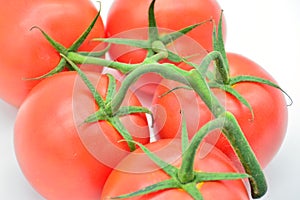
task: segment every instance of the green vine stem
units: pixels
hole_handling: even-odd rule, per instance
[[[251,193],[254,198],[258,198],[264,195],[267,189],[267,186],[265,178],[261,168],[239,125],[234,115],[228,113],[215,96],[210,89],[203,75],[196,69],[189,71],[182,70],[172,64],[164,63],[166,64],[150,64],[145,67],[142,65],[138,67],[126,76],[119,90],[112,101],[112,109],[118,109],[122,103],[122,100],[130,86],[144,74],[151,72],[158,73],[164,78],[180,82],[191,87],[202,99],[216,118],[217,118],[225,114],[227,119],[222,130],[225,135],[228,139],[239,158],[245,170],[251,177],[249,180],[251,187]]]
[[[205,75],[211,62],[215,61],[222,82],[226,84],[230,82],[229,75],[229,70],[226,58],[224,55],[222,35],[219,26],[218,35],[214,34],[215,45],[216,51],[207,54],[200,66],[192,65],[196,68],[189,71],[185,71],[170,63],[158,64],[159,59],[169,58],[171,54],[175,60],[179,58],[171,52],[167,51],[164,44],[158,34],[153,11],[155,0],[151,4],[149,11],[149,31],[152,30],[150,39],[151,45],[148,56],[144,62],[139,64],[128,64],[116,62],[94,57],[93,55],[89,56],[75,52],[86,37],[97,18],[93,22],[83,35],[68,49],[64,48],[42,32],[47,39],[62,56],[62,64],[68,63],[75,70],[80,72],[75,63],[80,63],[93,64],[110,67],[118,70],[127,75],[123,81],[117,93],[111,96],[111,103],[99,101],[99,107],[104,108],[103,111],[97,113],[92,117],[100,117],[97,119],[108,119],[115,125],[117,130],[123,130],[125,140],[130,140],[130,136],[118,121],[118,116],[113,115],[119,111],[124,98],[131,85],[137,81],[141,76],[147,73],[152,72],[160,74],[162,77],[179,82],[192,88],[201,98],[216,118],[226,117],[222,131],[230,142],[239,158],[247,174],[251,176],[249,180],[251,187],[251,193],[254,198],[258,198],[264,195],[267,188],[265,178],[260,166],[241,129],[236,119],[231,113],[227,112],[212,92]],[[187,181],[194,175],[190,175],[181,178],[183,182]],[[183,169],[187,170],[189,166],[183,166]],[[132,147],[132,141],[127,144]],[[86,83],[89,82],[82,76]],[[95,88],[90,88],[92,92]],[[185,60],[181,58],[178,60]]]
[[[182,164],[180,169],[178,172],[178,178],[182,184],[191,182],[195,179],[194,166],[194,162],[197,150],[204,137],[210,132],[213,130],[222,128],[225,120],[225,117],[222,116],[215,119],[202,126],[200,130],[196,133],[191,142],[184,151],[181,152],[183,153],[182,160]]]
[[[179,68],[172,64],[166,63],[162,64],[156,63],[152,63],[154,64],[148,64],[140,65],[134,70],[125,77],[119,90],[116,94],[112,101],[112,108],[113,110],[117,110],[120,106],[121,105],[124,98],[131,85],[137,81],[142,75],[152,72],[159,74],[164,78],[180,82],[187,85],[189,84],[187,78],[189,76],[189,72]]]
[[[267,189],[267,184],[262,170],[255,156],[238,123],[235,117],[232,113],[226,112],[226,119],[222,131],[227,138],[230,142],[235,151],[239,158],[247,174],[250,174],[251,176],[249,180],[251,187],[251,194],[253,198],[260,198],[266,193]]]
[[[82,55],[78,53],[74,52],[69,52],[64,56],[66,57],[73,62],[77,64],[92,64],[101,66],[105,66],[110,68],[119,70],[121,73],[126,74],[130,72],[135,69],[138,65],[139,64],[128,64],[109,60],[95,57],[91,56]]]
[[[89,58],[73,52],[68,52],[67,56],[71,61],[82,62],[93,64],[98,64],[115,68],[123,72],[129,73],[124,80],[119,90],[114,97],[111,104],[112,113],[116,112],[120,107],[125,96],[130,86],[137,81],[140,76],[147,73],[152,72],[160,74],[162,77],[180,82],[191,87],[203,100],[216,118],[222,115],[226,112],[224,107],[220,103],[216,97],[212,92],[208,84],[203,75],[203,74],[207,69],[210,62],[217,59],[222,64],[223,55],[216,51],[204,58],[204,62],[199,66],[197,68],[190,71],[186,71],[179,68],[172,64],[167,63],[163,64],[145,62],[141,64],[133,65],[109,61],[102,59],[90,57]],[[254,154],[244,136],[234,116],[232,115],[231,119],[223,129],[223,132],[229,140],[240,159],[246,172],[252,176],[249,180],[252,188],[252,196],[256,198],[261,196],[265,193],[267,188],[265,179],[259,164]],[[235,131],[239,130],[240,136],[238,139],[233,137]],[[168,56],[164,50],[162,51],[162,56],[157,56],[161,58]],[[240,139],[243,140],[242,144],[233,142]],[[157,53],[159,55],[159,48]],[[158,59],[154,59],[154,62]]]
[[[160,41],[154,41],[151,46],[151,48],[156,53],[151,56],[152,57],[148,57],[142,62],[144,63],[134,64],[130,64],[104,59],[92,56],[85,55],[75,52],[68,52],[63,56],[66,57],[71,61],[78,64],[92,64],[101,66],[105,66],[119,71],[124,74],[128,74],[129,73],[139,66],[143,65],[146,67],[145,65],[151,63],[155,63],[163,59],[168,57],[168,52],[164,44]]]

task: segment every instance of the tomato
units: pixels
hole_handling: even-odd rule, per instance
[[[5,47],[0,50],[1,63],[0,64],[0,98],[13,105],[19,107],[29,92],[40,80],[26,80],[28,79],[38,77],[47,73],[53,69],[59,63],[60,56],[44,37],[41,32],[36,29],[31,30],[32,27],[37,26],[41,28],[55,40],[68,48],[85,30],[96,16],[98,11],[91,1],[85,0],[76,1],[64,0],[55,0],[39,1],[33,0],[19,1],[13,0],[3,2],[0,9],[1,15],[0,24],[1,28],[0,37],[0,43]],[[104,37],[104,26],[101,18],[99,18],[95,26],[87,39],[78,50],[85,51],[90,51],[96,48],[98,44],[89,42],[92,38],[99,37]]]
[[[114,169],[108,178],[103,190],[102,199],[106,199],[139,190],[151,185],[170,178],[164,171],[157,166],[139,149],[125,157],[116,168]],[[247,191],[242,180],[226,180],[200,183],[198,187],[205,200],[219,199],[221,197],[225,200],[240,200],[249,199]],[[232,162],[218,149],[210,146],[205,146],[212,150],[205,156],[202,155],[204,148],[196,154],[195,165],[195,170],[205,172],[237,172]],[[146,147],[156,154],[162,159],[174,166],[179,167],[181,163],[181,141],[178,139],[163,139],[153,143],[147,144]],[[193,199],[186,192],[180,189],[167,189],[134,198],[129,198],[131,199]]]
[[[159,34],[164,35],[171,32],[208,20],[212,18],[215,22],[218,22],[222,10],[216,0],[192,0],[188,1],[168,0],[157,0],[154,8]],[[107,37],[139,39],[147,40],[148,36],[148,8],[153,0],[115,0],[109,10],[107,19],[106,32]],[[186,35],[186,39],[176,40],[171,44],[166,47],[181,56],[189,56],[197,54],[202,54],[204,50],[212,51],[212,38],[213,24],[208,22],[196,28]],[[131,47],[119,45],[112,45],[109,54],[112,59],[122,62],[129,63],[138,63],[143,61],[146,56],[146,50],[139,49],[135,47]],[[149,99],[151,99],[158,82],[161,81],[161,77],[154,74],[146,74],[136,83],[136,88],[140,90],[142,95],[145,95]],[[226,29],[225,20],[224,18],[223,31],[224,39],[226,34]],[[179,16],[181,20],[177,20]]]
[[[193,0],[189,1],[163,0],[157,0],[154,9],[158,28],[173,30],[179,30],[185,27],[211,19],[218,23],[221,12],[221,9],[217,1],[213,0]],[[134,34],[132,30],[136,29],[134,37],[139,38],[143,38],[147,37],[147,32],[139,29],[148,27],[148,7],[150,6],[151,0],[115,0],[112,5],[108,13],[106,32],[108,37],[114,36],[120,34],[129,36]],[[212,51],[212,35],[213,25],[209,22],[198,27],[187,34],[190,37],[196,41],[209,51]],[[141,54],[132,55],[127,58],[122,59],[122,61],[126,61],[135,62],[135,60],[140,60]],[[226,28],[224,23],[223,27],[224,37],[225,39]],[[113,51],[109,53],[114,56],[115,55]],[[178,20],[181,15],[182,17]],[[138,33],[137,31],[142,31]]]
[[[237,119],[249,143],[257,157],[260,164],[263,168],[270,162],[280,148],[286,133],[288,116],[287,113],[287,105],[283,93],[279,90],[273,87],[259,83],[249,82],[242,82],[234,85],[233,88],[237,91],[248,101],[252,108],[254,116],[252,117],[250,110],[235,97],[218,89],[213,89],[213,91],[225,108],[227,110],[233,113]],[[187,122],[189,133],[193,133],[208,121],[214,118],[203,101],[199,98],[197,94],[191,90],[180,89],[172,92],[166,95],[161,95],[180,85],[173,81],[163,80],[158,87],[155,94],[152,106],[155,120],[154,129],[155,134],[162,138],[167,138],[180,137],[179,133],[181,121],[181,111],[184,112]],[[261,67],[256,63],[238,54],[229,53],[227,54],[229,62],[231,77],[242,75],[250,75],[255,76],[269,80],[275,83],[275,80]],[[229,157],[237,162],[237,158],[228,141],[218,132],[206,138],[206,141],[214,144]]]
[[[91,93],[76,72],[62,72],[40,82],[30,93],[20,108],[16,118],[14,138],[15,151],[18,162],[25,176],[33,187],[47,199],[99,199],[103,185],[112,169],[128,152],[129,148],[127,144],[117,142],[123,138],[107,121],[101,121],[93,123],[83,123],[85,119],[96,111],[97,107]],[[149,131],[146,118],[144,114],[131,114],[120,118],[120,119],[129,132],[133,134],[133,139],[145,144],[149,142]],[[91,72],[86,74],[94,85],[97,85],[97,89],[101,96],[105,97],[108,83],[108,79],[106,75]],[[141,105],[135,96],[129,93],[123,105]]]

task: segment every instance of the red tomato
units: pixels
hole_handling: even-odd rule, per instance
[[[106,182],[101,199],[106,199],[139,190],[143,188],[170,178],[163,170],[159,168],[139,149],[124,158],[112,172]],[[203,183],[198,186],[205,200],[209,200],[220,199],[220,197],[225,200],[242,200],[249,199],[247,191],[242,180],[227,181],[223,180],[222,181],[208,182]],[[210,146],[206,146],[211,150],[205,157],[200,154],[204,151],[200,151],[196,154],[195,167],[195,171],[212,172],[236,172],[236,169],[231,161],[220,151],[216,148]],[[151,151],[156,153],[160,158],[177,167],[180,166],[181,160],[181,141],[178,139],[173,140],[167,139],[163,139],[156,142],[146,145]],[[145,195],[129,199],[133,199],[193,199],[186,192],[180,189],[168,189]]]
[[[233,96],[218,89],[213,89],[213,91],[228,111],[232,112],[236,117],[247,139],[255,153],[262,167],[265,167],[273,158],[279,149],[283,141],[287,127],[287,105],[283,93],[279,90],[270,86],[251,82],[243,82],[232,86],[251,104],[254,114],[253,119],[250,110]],[[180,137],[179,133],[181,125],[181,111],[184,111],[187,122],[189,133],[193,133],[201,127],[205,123],[213,118],[213,116],[204,103],[195,92],[182,89],[177,90],[162,97],[159,96],[179,85],[179,84],[173,81],[164,80],[158,87],[153,102],[153,109],[155,121],[154,128],[155,132],[159,137],[164,138]],[[275,82],[275,80],[261,67],[252,61],[238,54],[228,53],[231,77],[242,75],[250,75],[260,77]],[[233,160],[237,160],[236,156],[229,143],[219,132],[205,139],[213,144]]]
[[[157,27],[172,30],[179,30],[185,27],[211,19],[218,23],[221,12],[221,9],[217,1],[213,0],[193,0],[187,1],[181,0],[157,0],[154,9],[157,23]],[[129,36],[135,33],[130,30],[144,28],[148,27],[148,8],[153,0],[115,0],[110,9],[108,15],[106,30],[107,37],[110,37],[121,33]],[[198,27],[189,33],[187,35],[198,42],[200,44],[206,49],[210,51],[212,50],[212,35],[213,25],[209,22]],[[135,60],[140,60],[142,56],[138,54],[122,60],[125,61],[135,62]],[[147,37],[146,31],[142,32],[136,34],[137,38],[143,38]],[[224,22],[223,29],[223,34],[225,39],[226,28]],[[114,55],[113,50],[110,54]],[[179,16],[181,20],[177,20]]]
[[[20,166],[25,176],[35,189],[47,199],[99,199],[103,185],[112,169],[128,152],[129,148],[126,143],[118,143],[122,138],[118,132],[106,121],[100,121],[96,123],[82,123],[86,118],[96,111],[97,107],[91,93],[76,72],[63,72],[42,81],[31,91],[21,107],[17,116],[15,126],[15,135],[14,142],[16,155]],[[134,139],[145,144],[149,142],[149,130],[147,124],[147,120],[144,114],[131,114],[131,115],[119,118],[127,129],[132,134]],[[89,72],[87,74],[91,82],[95,84],[100,95],[104,97],[106,93],[108,82],[107,76]],[[135,95],[129,95],[124,102],[124,105],[141,105]]]
[[[30,30],[33,26],[37,26],[41,28],[58,42],[67,47],[68,47],[80,36],[89,25],[97,14],[97,10],[91,1],[85,0],[76,1],[64,0],[58,0],[36,1],[31,0],[19,1],[14,0],[2,2],[0,10],[1,14],[0,25],[1,29],[0,36],[0,43],[5,47],[0,50],[1,63],[0,64],[0,98],[15,106],[19,107],[29,91],[40,81],[24,80],[30,78],[34,78],[45,74],[50,71],[58,64],[60,57],[56,51],[38,30]],[[92,38],[104,36],[104,26],[100,17],[88,38],[79,49],[83,51],[91,51],[96,47],[97,43],[93,43],[89,42]]]
[[[183,0],[157,0],[154,9],[158,28],[161,36],[172,31],[176,31],[189,26],[211,19],[218,23],[221,12],[221,9],[216,0],[191,0],[187,1]],[[148,9],[152,1],[153,0],[115,0],[112,5],[108,13],[106,32],[107,37],[139,39],[148,39]],[[189,56],[197,54],[201,54],[204,49],[210,51],[212,50],[212,35],[213,27],[212,23],[206,23],[189,32],[186,38],[174,42],[167,47],[174,52],[182,56]],[[112,59],[122,62],[129,63],[138,63],[143,61],[146,56],[146,51],[132,47],[117,45],[112,45],[109,54]],[[153,74],[147,74],[140,78],[136,86],[140,91],[151,98],[158,82],[161,81],[161,77]],[[225,39],[226,31],[225,20],[224,18],[223,29],[223,34]]]

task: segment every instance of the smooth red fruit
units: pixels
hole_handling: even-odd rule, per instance
[[[25,176],[32,186],[47,199],[70,199],[74,200],[91,199],[99,199],[101,194],[102,188],[110,172],[120,160],[128,154],[129,149],[126,143],[118,143],[123,139],[118,131],[111,126],[107,121],[100,121],[92,123],[84,123],[85,119],[96,111],[97,109],[93,96],[76,72],[62,72],[39,83],[30,93],[20,108],[16,120],[14,133],[14,141],[16,156],[19,164]],[[119,118],[127,129],[132,134],[134,139],[144,144],[149,142],[149,131],[146,118],[144,114],[131,114],[131,115]],[[86,73],[89,79],[96,87],[101,96],[105,97],[107,89],[108,81],[107,76],[96,73]],[[138,99],[129,93],[123,104],[140,106]]]
[[[91,1],[82,0],[78,1],[64,0],[48,0],[42,1],[30,0],[19,1],[14,0],[2,2],[0,9],[1,16],[0,23],[1,30],[0,35],[0,42],[5,48],[0,49],[0,55],[1,59],[0,66],[0,98],[13,105],[19,107],[29,92],[40,80],[28,80],[45,74],[52,70],[59,62],[60,56],[44,37],[39,30],[35,29],[31,30],[32,27],[37,26],[43,30],[55,40],[66,47],[68,47],[82,34],[96,16],[98,11]],[[104,37],[104,25],[100,16],[94,27],[87,39],[78,50],[85,51],[90,51],[96,48],[98,44],[89,40],[98,37]]]

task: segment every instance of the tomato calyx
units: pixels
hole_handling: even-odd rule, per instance
[[[56,41],[44,31],[39,27],[35,26],[34,26],[29,30],[37,29],[42,33],[45,38],[58,53],[62,55],[66,55],[70,52],[77,52],[79,48],[83,43],[91,32],[97,21],[100,16],[100,10],[88,27],[76,41],[74,41],[72,45],[68,48],[65,47]],[[41,79],[49,77],[62,71],[66,68],[68,68],[68,70],[72,71],[76,70],[71,66],[70,66],[64,57],[61,57],[60,61],[59,62],[55,68],[49,72],[43,75],[38,77],[30,78],[31,79]],[[94,57],[100,57],[104,55],[108,51],[110,46],[108,44],[108,46],[103,49],[103,50],[96,52],[79,52],[77,53],[84,56],[87,55]]]
[[[160,35],[159,30],[157,26],[155,17],[154,10],[156,0],[152,0],[148,10],[148,39],[146,40],[129,39],[123,38],[98,38],[93,40],[97,41],[106,42],[108,43],[122,45],[126,45],[143,49],[147,50],[147,55],[146,59],[156,54],[157,52],[154,46],[153,47],[153,43],[158,42],[160,42],[164,47],[168,54],[166,57],[169,61],[171,61],[175,63],[180,63],[187,59],[185,59],[170,50],[169,51],[166,47],[177,39],[185,35],[197,27],[208,22],[209,22],[213,21],[211,19],[186,27],[180,30],[169,33],[163,34],[165,35]],[[164,59],[165,57],[160,58]]]
[[[218,27],[214,26],[213,33],[213,43],[214,51],[220,54],[213,55],[215,59],[215,68],[213,72],[209,71],[207,72],[208,68],[204,68],[202,72],[205,73],[208,79],[208,83],[211,88],[217,88],[222,90],[232,95],[250,110],[252,116],[252,120],[255,118],[254,114],[251,104],[233,87],[237,84],[245,82],[249,82],[258,83],[270,86],[280,90],[282,92],[290,99],[290,105],[293,103],[292,99],[280,86],[273,82],[269,80],[254,76],[246,75],[242,75],[234,77],[230,77],[230,67],[225,48],[222,31],[222,20],[223,10],[220,16],[219,23]]]
[[[111,74],[107,74],[108,78],[109,78],[109,82],[106,95],[106,99],[104,100],[93,85],[85,74],[77,65],[61,53],[62,58],[66,60],[73,69],[77,71],[77,72],[88,88],[92,94],[99,108],[99,110],[85,119],[83,123],[91,123],[99,121],[104,120],[108,122],[121,134],[124,139],[128,141],[128,145],[131,151],[135,150],[135,144],[131,142],[133,139],[131,135],[127,130],[122,123],[119,118],[126,115],[137,113],[146,113],[152,115],[151,111],[145,107],[135,106],[127,106],[119,107],[118,109],[112,110],[112,100],[116,93],[117,86],[116,83],[116,79]]]
[[[223,180],[232,180],[248,178],[251,177],[247,174],[241,173],[234,173],[206,172],[198,171],[194,170],[194,163],[197,150],[198,151],[200,144],[204,137],[212,131],[216,129],[221,129],[224,123],[225,117],[220,117],[220,118],[210,121],[199,130],[194,137],[190,143],[188,140],[188,135],[185,121],[183,119],[182,132],[182,140],[181,138],[182,146],[182,162],[181,167],[178,168],[162,160],[148,149],[144,146],[142,144],[136,143],[147,155],[150,159],[160,167],[160,169],[170,176],[170,179],[165,180],[146,187],[138,191],[122,195],[115,197],[111,197],[111,199],[117,199],[128,198],[147,194],[163,190],[172,189],[181,189],[188,193],[191,197],[198,200],[202,200],[203,196],[199,190],[203,183],[207,182]]]
[[[141,65],[146,65],[150,63],[156,63],[161,60],[166,58],[170,61],[175,63],[186,62],[187,59],[180,56],[168,49],[167,46],[172,43],[177,39],[183,36],[191,31],[195,28],[205,23],[212,21],[211,19],[189,26],[178,31],[176,31],[162,35],[160,35],[156,22],[154,11],[155,0],[153,0],[150,6],[148,11],[149,15],[148,19],[149,23],[148,31],[149,35],[147,40],[130,39],[120,38],[94,38],[93,41],[97,41],[109,43],[103,51],[99,52],[76,52],[81,43],[83,42],[91,30],[99,16],[100,12],[98,14],[90,25],[87,29],[71,47],[67,49],[58,43],[54,41],[51,37],[41,30],[40,30],[53,47],[61,54],[62,54],[68,58],[72,61],[77,64],[91,64],[110,67],[109,68],[117,69],[117,70],[124,74],[128,74],[136,68]],[[130,64],[114,61],[103,59],[99,57],[104,54],[108,51],[111,44],[126,45],[135,47],[147,50],[148,53],[147,56],[142,63]],[[63,70],[68,62],[62,57],[58,66],[48,73],[38,78],[44,78],[50,76]],[[66,66],[71,70],[75,70],[69,65]]]

